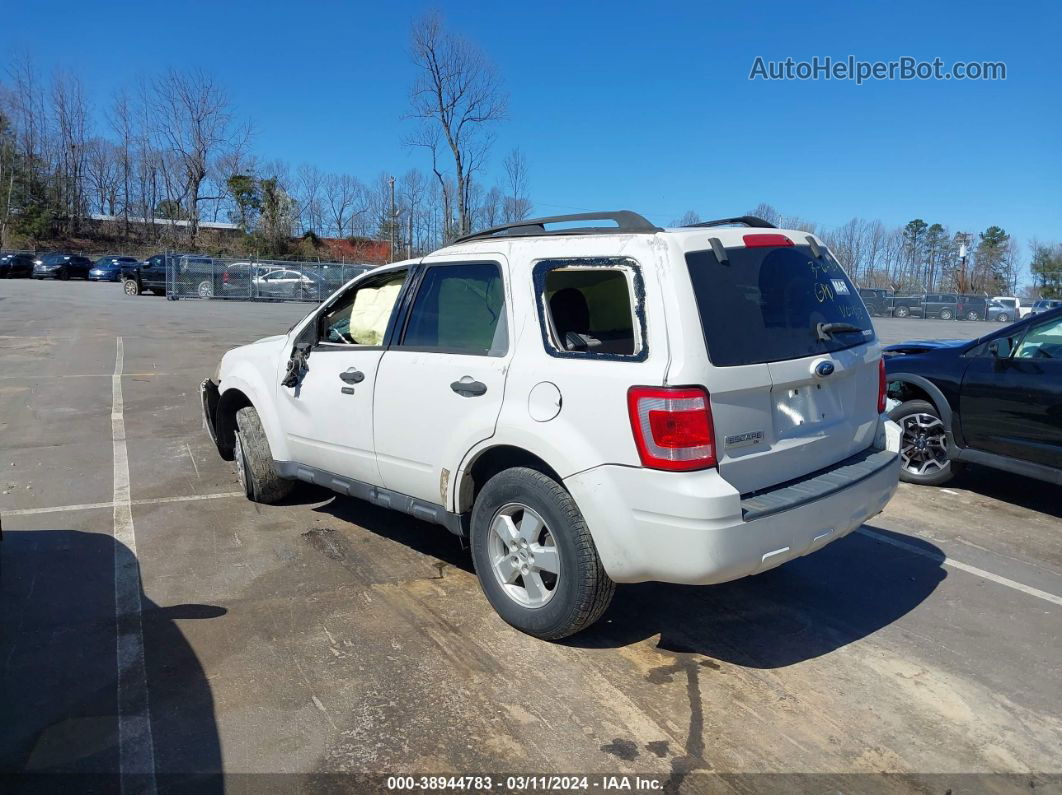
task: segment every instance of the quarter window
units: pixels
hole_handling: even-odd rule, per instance
[[[503,285],[500,269],[496,263],[470,263],[427,267],[413,302],[400,345],[409,348],[418,348],[451,353],[498,356],[504,355],[508,346]]]
[[[635,261],[624,258],[545,260],[535,265],[534,274],[537,298],[547,352],[557,357],[588,357],[645,359],[645,341],[644,313],[633,297],[643,295],[640,272]]]

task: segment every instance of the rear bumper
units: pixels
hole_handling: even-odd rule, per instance
[[[658,581],[689,584],[719,583],[766,571],[796,557],[808,554],[851,532],[883,509],[897,488],[899,469],[899,428],[890,421],[885,421],[874,448],[864,462],[844,462],[831,470],[762,494],[743,497],[714,470],[688,473],[674,473],[611,465],[597,467],[564,480],[586,519],[606,571],[615,582]]]

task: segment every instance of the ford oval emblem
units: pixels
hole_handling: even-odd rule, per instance
[[[826,377],[832,374],[835,370],[834,364],[828,361],[824,361],[817,364],[815,368],[815,374],[819,377]]]

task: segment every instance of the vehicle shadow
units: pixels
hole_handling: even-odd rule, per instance
[[[783,667],[822,656],[870,635],[904,616],[927,598],[946,575],[942,565],[945,553],[924,540],[871,526],[863,526],[875,535],[917,549],[916,553],[857,532],[818,551],[763,574],[713,586],[685,586],[651,583],[621,586],[602,621],[564,642],[571,646],[593,648],[625,646],[660,634],[658,648],[666,652],[695,654],[751,668],[768,669]]]
[[[1062,518],[1062,502],[1058,498],[1058,486],[1017,474],[975,465],[964,465],[945,487],[967,490],[987,497],[1058,518]]]
[[[856,531],[817,552],[760,575],[714,586],[686,586],[657,583],[619,585],[610,608],[597,624],[562,642],[573,647],[622,647],[660,634],[659,648],[664,651],[694,653],[752,668],[777,668],[818,657],[867,636],[903,617],[928,597],[947,574],[941,565],[946,556],[939,548],[919,538],[865,525],[867,531],[918,550],[919,554]],[[314,509],[355,525],[473,574],[471,555],[462,548],[457,538],[444,529],[356,499],[338,497]]]
[[[4,662],[0,684],[0,789],[117,790],[122,785],[119,752],[119,683],[115,594],[115,565],[138,565],[132,552],[108,534],[63,530],[8,531],[0,544],[0,657]],[[157,788],[222,792],[221,755],[210,687],[198,658],[179,627],[179,621],[214,618],[226,614],[225,608],[194,604],[165,607],[154,604],[141,591],[142,629]],[[137,691],[128,669],[122,677],[122,702],[126,715]],[[134,775],[124,783],[138,790],[146,783]]]

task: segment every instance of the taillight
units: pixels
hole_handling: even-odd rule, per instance
[[[743,241],[746,247],[783,247],[792,246],[795,244],[786,236],[781,234],[771,233],[755,233],[743,235]]]
[[[228,283],[229,279],[229,272],[225,271],[222,278],[223,283]]]
[[[714,428],[708,391],[698,387],[665,388],[661,387],[631,387],[628,393],[628,410],[634,438],[642,464],[650,468],[674,471],[686,471],[714,467],[717,463],[714,444]]]
[[[883,356],[879,361],[879,374],[878,397],[878,413],[884,413],[886,406],[886,393],[887,387],[886,368]]]

